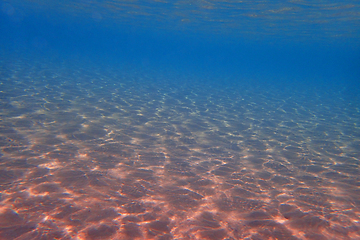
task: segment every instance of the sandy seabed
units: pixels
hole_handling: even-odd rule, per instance
[[[312,89],[305,91],[281,91],[275,88],[239,87],[226,88],[184,79],[170,80],[156,74],[126,69],[103,72],[95,68],[69,67],[49,63],[20,60],[2,63],[1,73],[0,146],[0,239],[261,239],[360,239],[360,172],[359,168],[360,146],[360,106],[343,99],[341,93],[321,94]]]

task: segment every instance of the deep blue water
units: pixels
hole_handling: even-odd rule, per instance
[[[160,1],[63,1],[59,2],[14,0],[0,3],[0,239],[318,239],[360,239],[360,90],[360,4],[356,1]]]

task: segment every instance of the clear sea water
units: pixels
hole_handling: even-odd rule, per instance
[[[353,0],[336,1],[328,0],[244,1],[224,0],[92,0],[56,1],[32,0],[1,0],[0,8],[0,239],[212,239],[244,239],[248,240],[275,239],[360,239],[360,2]]]

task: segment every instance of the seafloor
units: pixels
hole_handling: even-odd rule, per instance
[[[360,173],[359,169],[360,147],[360,104],[345,98],[342,89],[326,90],[313,87],[308,89],[284,88],[256,85],[239,77],[238,84],[218,85],[210,77],[155,71],[143,71],[129,67],[109,68],[84,67],[39,60],[2,58],[1,63],[0,95],[1,99],[0,144],[1,149],[0,172],[0,239],[281,239],[360,239]]]

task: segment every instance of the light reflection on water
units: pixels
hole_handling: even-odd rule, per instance
[[[0,176],[1,199],[0,220],[0,236],[4,239],[208,239],[359,239],[359,130],[357,126],[360,117],[358,108],[343,99],[340,93],[328,91],[321,96],[312,89],[302,90],[294,88],[284,92],[276,88],[236,87],[228,89],[211,87],[191,80],[166,81],[171,75],[162,77],[132,69],[108,72],[74,66],[70,68],[49,63],[31,63],[17,59],[9,62],[2,74],[0,143],[1,147]]]
[[[27,12],[55,17],[63,19],[67,16],[77,17],[81,22],[91,18],[95,23],[103,23],[109,26],[139,26],[147,28],[155,28],[184,31],[229,34],[234,36],[261,35],[278,35],[298,38],[311,39],[339,38],[343,39],[350,38],[359,38],[360,3],[350,0],[338,2],[330,1],[247,1],[207,1],[203,0],[197,1],[154,1],[150,0],[134,1],[60,1],[53,2],[38,0],[28,1],[18,0],[16,1],[5,1],[2,7],[4,13],[10,15],[15,19],[17,15],[25,14]]]

